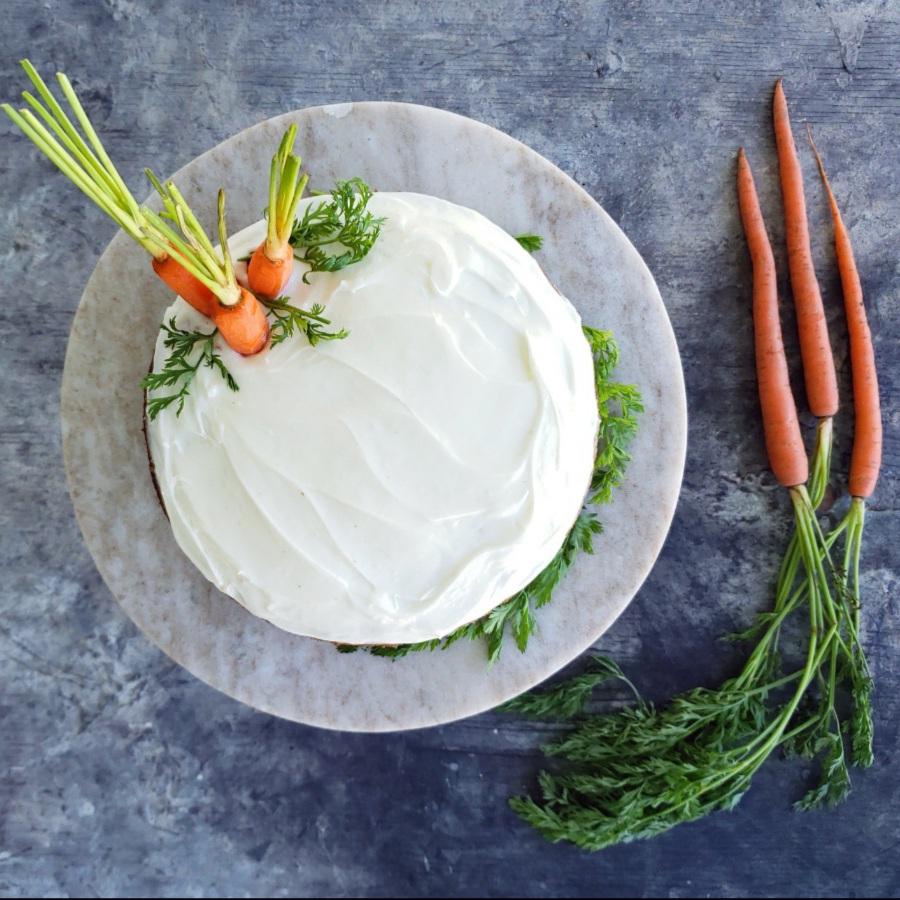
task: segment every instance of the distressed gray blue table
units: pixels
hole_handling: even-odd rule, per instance
[[[545,844],[507,811],[505,798],[533,782],[546,729],[494,714],[431,731],[386,737],[340,736],[270,719],[217,694],[175,666],[138,634],[99,580],[73,519],[60,458],[57,394],[69,324],[80,290],[113,230],[4,126],[0,135],[0,336],[0,522],[0,895],[561,895],[687,896],[900,894],[900,783],[896,771],[900,691],[897,547],[900,543],[900,328],[897,256],[900,9],[886,2],[715,3],[337,2],[27,2],[4,3],[0,98],[13,99],[23,81],[14,64],[20,54],[72,73],[126,177],[135,182],[147,160],[170,172],[223,138],[262,118],[298,106],[365,98],[405,100],[445,107],[495,125],[538,149],[586,187],[630,235],[657,277],[684,354],[692,428],[684,490],[670,539],[649,582],[599,648],[619,659],[652,698],[733,673],[740,653],[715,641],[762,605],[787,533],[786,505],[767,473],[758,428],[749,321],[748,265],[734,204],[733,159],[739,143],[752,152],[783,271],[782,237],[769,118],[769,95],[776,74],[785,74],[796,119],[813,122],[852,230],[877,343],[886,413],[886,470],[872,509],[865,559],[866,635],[878,682],[878,766],[857,778],[851,801],[834,813],[799,816],[789,810],[804,767],[779,761],[768,766],[740,808],[656,840],[591,856]],[[813,234],[846,393],[846,355],[827,215],[818,190],[810,189]],[[848,422],[841,420],[839,462],[846,468]]]

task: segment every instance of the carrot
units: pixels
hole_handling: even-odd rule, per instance
[[[796,311],[809,409],[819,418],[833,417],[838,409],[837,381],[822,300],[812,260],[801,170],[792,132],[782,80],[776,82],[774,101],[774,126],[784,207],[789,270]]]
[[[213,318],[219,301],[211,291],[170,256],[160,250],[161,258],[152,258],[152,268],[161,280],[176,294],[181,297],[198,311],[209,318]]]
[[[853,386],[855,426],[849,481],[850,492],[853,497],[866,499],[873,493],[878,479],[882,458],[882,424],[879,391],[873,345],[865,309],[862,287],[848,231],[844,224],[821,157],[808,127],[808,136],[828,198],[834,227],[836,257],[842,285],[849,340]]]
[[[252,292],[242,288],[240,298],[237,303],[231,306],[221,306],[214,317],[215,324],[225,340],[231,347],[244,355],[254,355],[266,347],[269,333],[268,322],[265,309]]]
[[[808,463],[799,424],[796,407],[791,390],[779,316],[776,272],[773,254],[759,204],[751,169],[742,147],[738,157],[738,194],[741,216],[751,258],[753,273],[753,310],[757,373],[766,444],[771,467],[778,481],[786,488],[805,484],[808,478]]]
[[[165,249],[152,244],[146,237],[144,216],[141,208],[128,189],[102,145],[68,78],[59,72],[57,80],[81,132],[54,96],[30,61],[25,58],[20,64],[37,91],[38,97],[25,90],[23,97],[30,108],[15,109],[9,104],[3,104],[3,109],[13,122],[63,174],[133,239],[151,255],[154,271],[168,286],[201,312],[208,316],[215,298],[206,287],[171,259]]]
[[[212,318],[226,342],[236,351],[244,355],[253,355],[266,347],[269,331],[266,310],[254,294],[238,285],[229,246],[225,217],[225,193],[221,189],[218,194],[217,217],[219,245],[217,249],[176,187],[171,181],[162,186],[151,173],[151,180],[162,195],[166,215],[178,225],[178,232],[160,215],[145,208],[148,238],[154,246],[167,249],[171,256],[186,270],[211,291],[217,302],[212,314]]]
[[[831,416],[821,418],[811,478],[790,386],[779,320],[775,265],[747,157],[741,149],[738,162],[738,190],[741,214],[753,265],[754,318],[758,377],[767,447],[772,468],[781,484],[788,487],[794,513],[794,532],[781,568],[775,606],[776,633],[798,597],[808,601],[811,626],[808,655],[830,705],[819,719],[819,745],[840,746],[842,766],[844,728],[851,734],[854,762],[864,767],[872,763],[871,681],[859,636],[859,564],[864,514],[863,501],[855,498],[845,519],[827,537],[823,534],[815,511],[826,485],[831,446]],[[855,707],[850,721],[843,724],[833,703],[839,679],[849,686]],[[846,530],[848,537],[844,566],[850,577],[839,576],[830,550],[834,542]],[[788,705],[789,716],[793,716],[812,676]],[[810,807],[820,802],[816,793],[808,795]],[[794,588],[796,576],[801,575],[800,587]]]
[[[279,295],[292,274],[294,263],[293,247],[289,241],[295,212],[308,180],[308,176],[300,174],[301,160],[292,153],[297,128],[293,124],[284,135],[270,166],[269,201],[267,212],[267,237],[255,250],[251,257],[248,268],[248,282],[253,291],[265,297],[274,298]]]
[[[253,291],[265,297],[274,299],[280,294],[290,278],[293,271],[294,261],[293,252],[289,247],[282,258],[270,258],[265,249],[265,241],[254,250],[249,261],[248,268],[248,281]]]

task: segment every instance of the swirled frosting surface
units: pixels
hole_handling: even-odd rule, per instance
[[[598,422],[591,357],[575,309],[552,286],[534,259],[500,228],[472,210],[436,198],[412,193],[376,193],[369,207],[386,218],[381,235],[366,259],[337,273],[315,273],[305,286],[300,265],[285,292],[297,306],[322,305],[334,328],[347,328],[349,338],[311,346],[302,334],[249,359],[220,346],[219,351],[241,388],[232,393],[215,370],[200,368],[180,417],[169,407],[147,426],[156,479],[178,544],[208,579],[250,611],[287,631],[337,642],[375,644],[416,642],[441,636],[485,614],[528,584],[551,561],[576,517],[590,478]],[[184,328],[210,329],[210,324],[179,299],[164,314]],[[264,222],[238,233],[230,242],[235,258],[247,254],[264,238]],[[167,354],[160,336],[153,364],[159,371]]]

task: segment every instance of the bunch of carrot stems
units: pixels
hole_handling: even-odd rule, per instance
[[[822,301],[812,262],[801,173],[781,82],[775,91],[774,122],[785,211],[788,254],[809,404],[819,421],[811,465],[807,456],[790,383],[781,330],[775,263],[747,157],[741,149],[738,160],[738,198],[753,269],[753,311],[759,390],[767,449],[773,473],[790,494],[795,529],[778,574],[773,607],[739,638],[757,641],[741,673],[715,690],[698,689],[679,696],[661,710],[645,703],[608,715],[578,717],[590,687],[622,672],[609,660],[600,660],[600,670],[537,695],[527,695],[509,704],[509,710],[542,717],[576,718],[573,729],[544,750],[575,765],[558,773],[541,773],[541,798],[515,797],[511,807],[551,841],[569,841],[589,851],[652,836],[717,810],[733,809],[751,783],[752,777],[776,749],[820,761],[821,779],[797,804],[802,810],[839,803],[851,788],[844,740],[849,735],[852,763],[862,767],[872,765],[871,677],[860,639],[859,567],[866,501],[877,481],[881,451],[881,421],[873,350],[850,242],[820,160],[820,170],[830,201],[850,339],[856,425],[850,476],[851,504],[844,518],[826,535],[816,515],[830,480],[833,422],[838,406],[837,385]],[[808,621],[804,661],[796,671],[783,676],[780,648],[787,623],[800,615]],[[850,698],[850,714],[844,712],[843,694]],[[843,556],[836,551],[843,538]]]
[[[228,248],[224,208],[224,191],[218,197],[218,233],[221,249],[217,251],[193,212],[172,183],[162,186],[154,176],[150,179],[161,195],[170,223],[135,199],[107,153],[68,78],[59,72],[56,79],[71,113],[71,117],[30,62],[24,59],[21,64],[38,95],[23,91],[26,107],[16,110],[9,103],[1,106],[11,120],[72,183],[150,254],[154,272],[175,292],[213,321],[227,343],[239,353],[250,355],[265,347],[268,336],[268,322],[264,307],[252,293],[238,285]]]

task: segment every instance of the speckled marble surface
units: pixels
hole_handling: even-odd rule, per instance
[[[876,336],[886,411],[886,470],[872,507],[866,553],[866,635],[878,682],[878,768],[857,777],[855,793],[840,812],[797,817],[788,808],[804,769],[777,761],[766,768],[739,809],[643,844],[593,856],[545,844],[519,826],[503,802],[533,780],[545,729],[490,714],[444,728],[396,736],[335,736],[254,713],[206,687],[169,661],[136,631],[104,588],[78,533],[66,491],[58,427],[58,391],[68,330],[81,289],[114,229],[31,158],[5,127],[0,135],[0,241],[6,302],[0,312],[2,566],[0,578],[0,895],[358,895],[863,896],[900,894],[897,757],[898,601],[898,287],[895,135],[900,118],[900,17],[892,3],[720,3],[711,11],[693,3],[437,4],[266,4],[267,17],[228,3],[10,3],[6,4],[0,94],[11,99],[21,82],[13,62],[26,51],[39,63],[83,73],[77,83],[128,179],[149,159],[170,172],[240,128],[288,108],[376,96],[443,106],[495,125],[536,148],[582,184],[625,229],[656,275],[683,351],[692,426],[685,486],[670,539],[646,586],[599,647],[620,659],[651,697],[718,679],[735,669],[739,653],[714,641],[760,606],[785,538],[784,500],[766,475],[758,429],[747,312],[747,262],[732,196],[733,151],[742,142],[753,155],[780,264],[783,259],[767,101],[773,78],[785,74],[795,119],[813,122],[854,237]],[[836,345],[843,333],[823,203],[809,191],[820,279],[832,310]],[[840,462],[846,464],[848,421],[840,422]],[[846,354],[838,350],[843,386],[847,387]]]
[[[117,236],[97,263],[77,311],[69,340],[61,394],[63,450],[75,511],[87,544],[108,587],[140,629],[175,660],[205,682],[261,710],[303,723],[346,731],[381,732],[437,725],[488,710],[540,683],[589,647],[619,616],[647,576],[668,532],[683,475],[687,426],[684,383],[673,332],[651,273],[622,232],[582,189],[551,163],[512,138],[471,119],[421,105],[372,102],[314,107],[285,114],[239,133],[182,168],[174,177],[201,220],[211,220],[218,185],[229,185],[229,221],[234,231],[256,221],[271,153],[289,124],[297,126],[297,143],[315,183],[328,185],[352,173],[385,191],[405,189],[445,198],[477,210],[512,234],[534,231],[545,238],[538,260],[555,286],[574,303],[585,321],[614,332],[622,355],[615,377],[640,386],[645,406],[626,479],[601,514],[606,531],[594,540],[595,554],[581,557],[538,619],[539,632],[525,654],[508,652],[488,668],[484,643],[464,641],[436,655],[418,654],[395,663],[364,653],[341,655],[327,642],[300,638],[273,627],[216,591],[179,550],[148,472],[139,385],[171,296],[148,267],[145,253],[124,235]],[[97,361],[97,343],[109,348]]]

